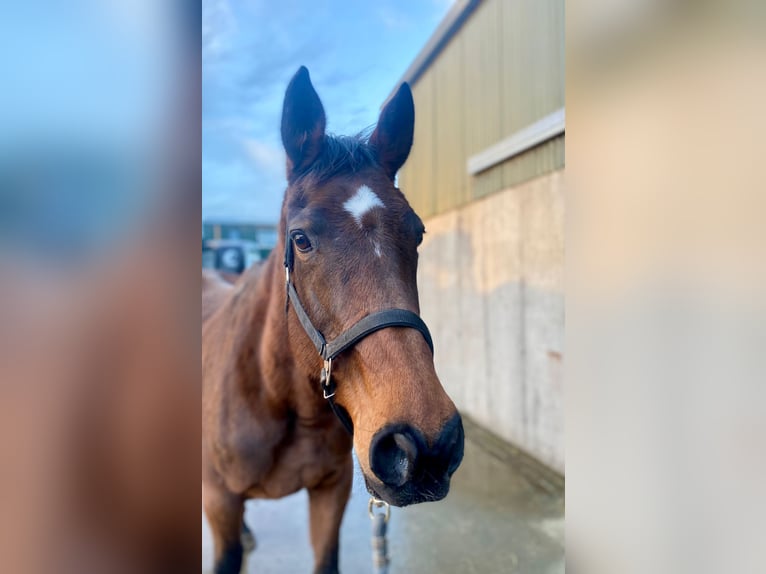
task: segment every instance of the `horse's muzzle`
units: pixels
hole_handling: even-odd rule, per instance
[[[374,496],[396,506],[405,506],[416,503],[441,500],[447,495],[451,476],[459,466],[463,456],[464,446],[464,434],[461,416],[456,413],[444,426],[430,447],[421,431],[408,424],[397,424],[387,425],[376,433],[372,440],[370,451],[370,467],[376,478],[365,477],[368,490]]]

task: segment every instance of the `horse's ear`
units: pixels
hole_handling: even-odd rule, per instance
[[[322,104],[311,82],[307,68],[302,65],[290,82],[287,88],[284,101],[281,125],[281,135],[287,158],[287,172],[288,180],[292,180],[296,174],[310,166],[315,160],[321,151],[325,135],[326,119]]]
[[[413,97],[408,83],[403,83],[397,92],[382,111],[376,128],[370,138],[370,145],[374,150],[380,164],[386,171],[389,177],[393,180],[397,172],[407,159],[413,142],[414,122],[415,115]]]

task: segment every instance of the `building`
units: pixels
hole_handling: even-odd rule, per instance
[[[419,283],[422,312],[435,337],[437,371],[461,412],[563,474],[564,468],[564,429],[562,368],[564,335],[564,0],[472,0],[457,2],[401,79],[412,85],[416,109],[414,145],[410,157],[399,174],[399,185],[428,229],[420,253]]]
[[[209,244],[213,241],[237,241],[247,245],[249,255],[248,259],[249,263],[265,259],[277,244],[277,224],[258,223],[230,220],[204,220],[202,226],[202,237],[203,245]]]

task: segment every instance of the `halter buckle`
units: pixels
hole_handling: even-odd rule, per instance
[[[286,283],[288,283],[289,285],[290,279],[290,269],[286,264],[285,266],[285,271]]]
[[[324,398],[329,399],[335,396],[335,387],[331,385],[332,358],[325,360],[320,376],[320,384],[322,388]]]

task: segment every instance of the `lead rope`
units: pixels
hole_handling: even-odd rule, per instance
[[[368,504],[368,513],[372,522],[372,550],[373,570],[374,574],[388,574],[390,562],[388,556],[387,541],[386,537],[387,529],[387,524],[390,518],[390,505],[384,501],[371,497]],[[374,508],[384,509],[382,512],[375,512]]]

